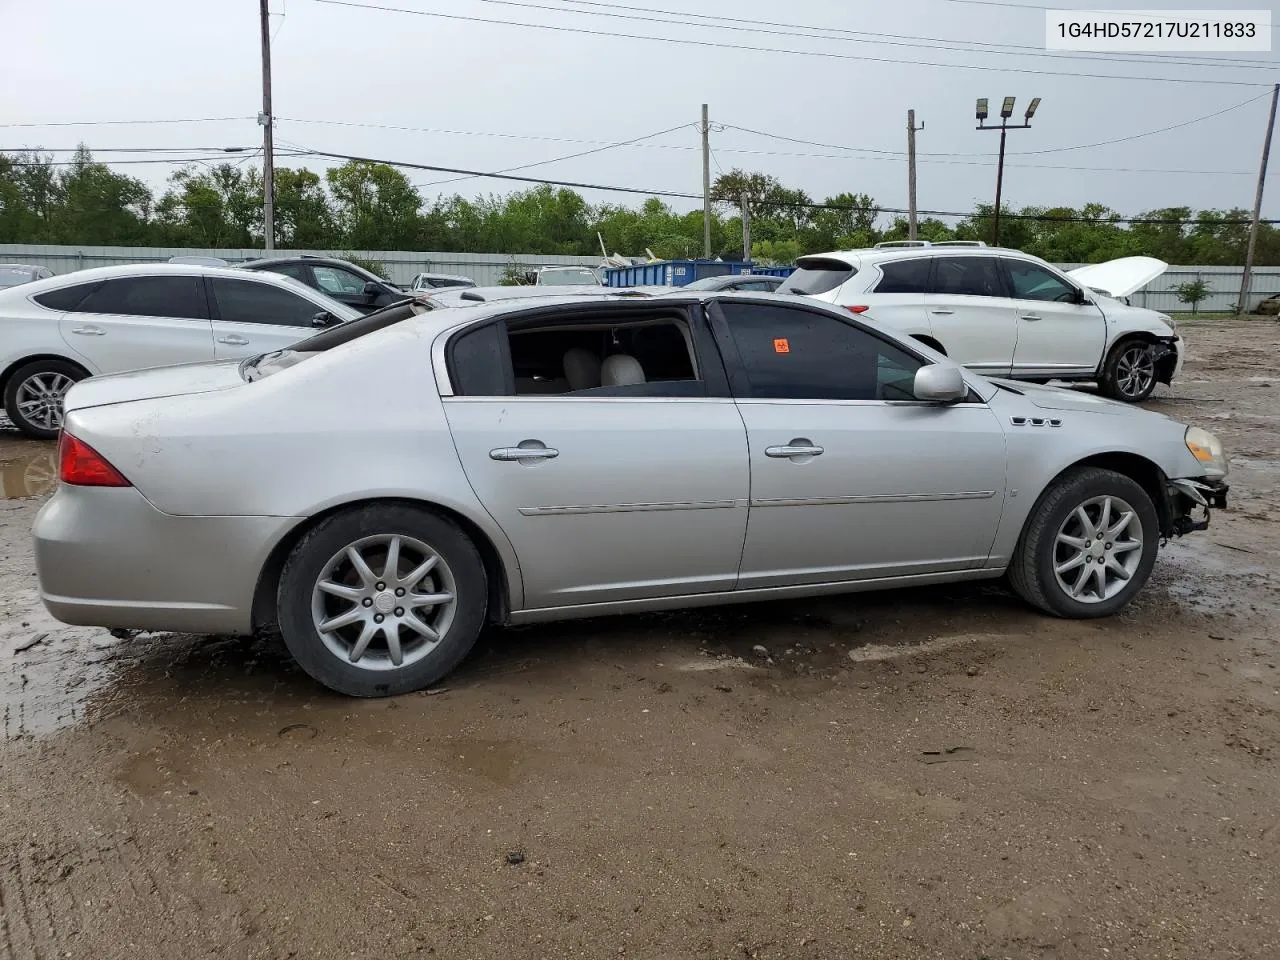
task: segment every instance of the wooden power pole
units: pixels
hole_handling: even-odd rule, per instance
[[[1260,219],[1265,180],[1277,110],[1277,101],[1280,97],[1280,83],[1273,87],[1268,123],[1265,135],[1251,223],[1239,297],[1237,303],[1237,316],[1248,312],[1248,300],[1251,283],[1251,274]]]
[[[264,218],[264,248],[267,252],[274,250],[274,176],[270,52],[269,6],[268,0],[260,0],[260,20],[263,94],[263,107],[258,119],[264,130],[263,186],[264,192],[263,206]]]
[[[711,256],[711,219],[709,124],[707,104],[702,104],[701,111],[703,201],[704,228],[703,233],[703,257],[708,260]]]
[[[750,216],[750,202],[746,193],[743,193],[740,198],[744,255],[743,259],[747,262],[751,262],[751,239]]]
[[[916,131],[925,129],[923,123],[916,128],[914,110],[910,109],[907,118],[909,173],[909,240],[917,240],[916,144],[915,137]]]

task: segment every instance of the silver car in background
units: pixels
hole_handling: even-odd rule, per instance
[[[259,357],[97,377],[71,387],[60,445],[60,484],[33,525],[41,598],[55,617],[72,624],[233,634],[277,627],[302,669],[332,689],[361,697],[397,694],[439,681],[467,655],[485,622],[512,623],[1004,577],[1018,594],[1050,615],[1085,618],[1115,613],[1144,586],[1163,539],[1206,527],[1209,505],[1226,505],[1226,457],[1216,437],[1160,415],[1080,393],[987,380],[906,337],[815,301],[769,294],[674,293],[661,297],[576,296],[484,302],[412,316],[371,315]]]

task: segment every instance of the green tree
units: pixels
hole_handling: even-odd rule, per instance
[[[150,237],[149,221],[151,216],[152,196],[145,184],[135,178],[114,173],[104,164],[95,162],[82,144],[74,155],[69,167],[59,175],[60,208],[53,218],[51,233],[54,243],[92,243],[106,245],[133,245],[146,243]]]
[[[349,161],[341,166],[326,171],[326,177],[334,203],[336,219],[346,244],[352,248],[385,250],[412,249],[418,234],[421,197],[402,172],[386,164],[357,161]]]
[[[329,200],[320,177],[312,171],[305,169],[277,168],[274,172],[274,210],[276,241],[280,247],[299,249],[329,249],[338,245],[340,240]]]
[[[177,171],[169,178],[172,185],[156,206],[157,218],[172,242],[179,245],[216,248],[258,246],[262,236],[262,182],[257,170],[246,171],[229,163],[224,163],[203,172],[189,166]]]
[[[1206,298],[1210,289],[1208,283],[1201,279],[1186,282],[1175,287],[1174,292],[1180,302],[1191,305],[1193,314],[1198,312],[1198,304]]]

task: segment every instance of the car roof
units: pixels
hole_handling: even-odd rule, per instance
[[[885,261],[938,256],[980,256],[997,254],[1001,256],[1044,262],[1033,255],[1012,248],[985,246],[953,246],[942,244],[913,247],[907,246],[859,248],[803,255],[797,259],[797,267],[803,269],[806,261],[829,259],[840,260],[852,266],[863,266]]]

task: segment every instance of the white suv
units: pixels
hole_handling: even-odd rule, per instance
[[[61,426],[64,395],[73,383],[95,374],[116,373],[156,366],[250,356],[285,347],[327,326],[357,318],[360,313],[293,279],[278,274],[187,264],[138,264],[83,270],[0,290],[0,396],[10,420],[20,431],[35,438],[53,438]]]
[[[1135,403],[1148,398],[1158,381],[1168,384],[1180,373],[1184,345],[1167,315],[1119,302],[1168,268],[1164,262],[1146,257],[1131,257],[1064,273],[1043,260],[1014,250],[988,247],[979,242],[907,242],[881,244],[871,248],[800,257],[796,270],[777,291],[816,297],[900,330],[983,375],[1031,381],[1094,381],[1111,398]]]

